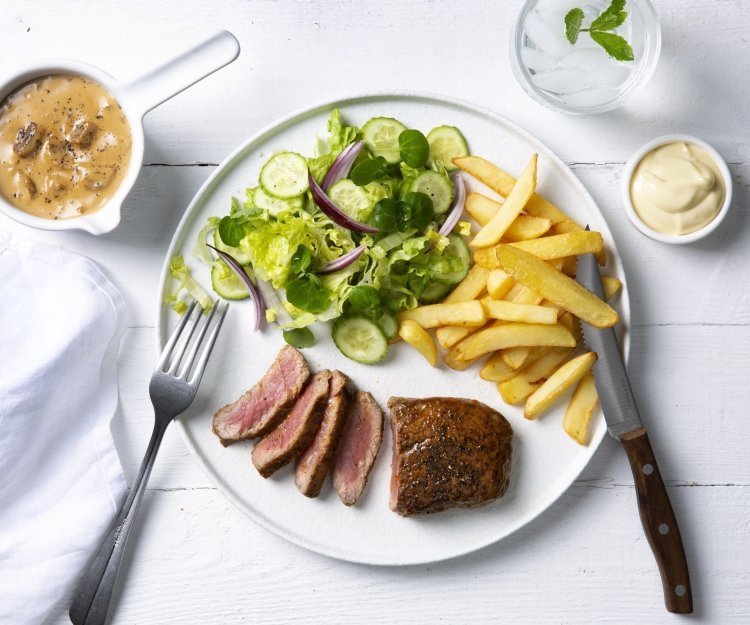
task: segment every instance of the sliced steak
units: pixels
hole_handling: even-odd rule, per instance
[[[383,413],[370,393],[358,391],[353,399],[335,458],[332,474],[333,485],[340,499],[345,505],[350,506],[356,503],[363,491],[381,445],[383,432]]]
[[[252,462],[265,479],[293,460],[308,447],[320,426],[329,392],[331,375],[330,371],[325,370],[314,375],[284,420],[272,431],[256,444],[252,452]]]
[[[331,381],[328,398],[325,407],[321,424],[311,444],[297,460],[295,474],[295,482],[301,493],[308,497],[318,497],[333,460],[345,423],[350,402],[349,381],[345,375],[338,371],[334,371],[331,376]]]
[[[213,419],[213,432],[217,435],[224,447],[237,441],[262,436],[275,428],[294,403],[309,377],[309,370],[303,355],[295,348],[287,344],[281,350],[273,363],[259,382],[233,403],[225,406],[215,413]]]
[[[508,488],[511,466],[513,432],[509,423],[500,413],[477,401],[454,398],[437,398],[415,399],[392,397],[389,401],[393,439],[393,452],[390,508],[403,516],[419,513],[432,513],[455,507],[477,507],[502,496]]]

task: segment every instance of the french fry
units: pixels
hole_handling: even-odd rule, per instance
[[[537,154],[534,154],[516,183],[510,191],[500,209],[492,218],[475,236],[470,243],[470,247],[484,247],[496,244],[502,237],[524,208],[526,204],[533,194],[536,186],[537,162]]]
[[[620,289],[622,285],[621,281],[616,278],[609,276],[602,276],[601,279],[604,292],[605,296],[605,300],[610,300]],[[490,274],[494,273],[494,270]],[[489,279],[488,282],[489,285]]]
[[[582,229],[574,221],[573,223],[567,222],[563,222],[561,223],[553,224],[551,231],[555,234],[564,234],[579,231]],[[600,266],[605,266],[607,261],[606,258],[606,250],[603,248],[596,253],[597,261]]]
[[[507,198],[517,180],[484,158],[473,156],[453,158],[453,164],[483,183],[500,195]],[[566,222],[566,228],[580,230],[584,229],[557,207],[546,199],[535,193],[526,204],[525,211],[528,215],[549,219],[553,225]]]
[[[552,223],[549,219],[522,214],[515,219],[506,231],[503,240],[508,241],[520,241],[534,239],[542,236],[550,230]],[[502,206],[502,202],[493,200],[482,194],[474,192],[467,197],[465,207],[470,216],[481,226],[486,225]]]
[[[538,305],[522,304],[486,298],[481,300],[488,318],[509,321],[528,323],[553,324],[557,322],[557,309]]]
[[[486,286],[491,271],[488,270],[474,263],[466,276],[443,301],[443,303],[455,303],[473,300],[482,293]]]
[[[472,192],[467,195],[465,202],[465,211],[481,226],[485,226],[499,210],[503,203],[492,199],[483,194],[476,192]]]
[[[437,347],[432,337],[427,331],[414,321],[408,319],[399,323],[398,333],[401,338],[421,353],[431,366],[437,367],[438,359]]]
[[[514,369],[520,368],[527,360],[531,347],[521,346],[519,347],[514,347],[502,350],[501,356],[508,366]],[[543,297],[530,289],[526,287],[522,286],[512,297],[506,296],[506,299],[511,299],[514,303],[535,305],[540,303],[543,299]]]
[[[555,313],[558,318],[562,315],[564,311],[563,311],[558,307],[551,303],[546,300],[542,300],[540,304],[540,306],[546,307],[551,309],[555,311]]]
[[[456,359],[472,360],[490,352],[511,347],[522,346],[554,346],[573,347],[576,343],[574,337],[566,327],[558,323],[553,325],[517,323],[502,323],[501,325],[481,330],[466,338],[451,349]]]
[[[447,351],[444,357],[444,361],[447,366],[455,370],[460,371],[465,370],[479,360],[479,358],[468,360],[462,360],[455,357],[455,353],[451,351]]]
[[[480,371],[480,377],[485,380],[495,382],[502,382],[513,377],[516,373],[515,371],[506,365],[501,356],[501,352],[496,352],[491,355]]]
[[[398,316],[399,322],[406,320],[413,320],[425,329],[446,325],[463,326],[481,326],[486,322],[487,318],[483,307],[478,300],[464,302],[436,304],[423,306],[402,312]]]
[[[570,330],[576,340],[577,343],[581,341],[582,337],[582,331],[581,327],[580,322],[577,318],[570,313],[567,312],[560,316],[559,321],[563,325]]]
[[[603,241],[601,233],[592,231],[579,231],[564,234],[549,236],[538,239],[515,242],[510,245],[527,251],[544,260],[562,259],[567,257],[590,253],[596,253],[603,248]]]
[[[611,327],[619,321],[619,316],[611,307],[571,278],[556,270],[544,261],[525,251],[508,245],[499,245],[495,252],[503,270],[519,282],[551,302],[593,325],[602,328]]]
[[[513,222],[505,233],[503,239],[510,242],[532,240],[541,237],[551,229],[551,221],[545,218],[528,215],[519,215]]]
[[[511,405],[517,404],[521,402],[542,386],[542,382],[531,383],[521,376],[516,376],[504,382],[498,382],[496,386],[504,402]]]
[[[498,383],[498,390],[506,403],[513,404],[521,402],[534,392],[540,385],[540,381],[553,373],[558,367],[572,352],[572,348],[553,348],[546,354],[534,362],[527,365],[514,376],[508,380]]]
[[[524,410],[524,416],[528,419],[536,419],[546,411],[567,390],[578,382],[586,372],[590,370],[597,358],[596,352],[587,352],[576,357],[565,363],[544,382],[541,387],[532,393],[527,399]]]
[[[479,330],[482,327],[443,326],[436,329],[436,337],[438,342],[444,349],[448,349],[471,334]]]
[[[599,400],[595,385],[594,375],[591,371],[587,371],[579,382],[571,398],[563,420],[563,428],[569,436],[582,445],[588,445],[589,428],[590,422]]]
[[[577,257],[573,256],[569,257],[565,258],[563,260],[562,272],[571,277],[575,278],[577,270]]]
[[[499,269],[490,271],[487,281],[486,287],[489,294],[493,299],[502,299],[512,288],[515,283],[513,279],[505,272]]]
[[[528,252],[541,259],[551,261],[581,254],[594,253],[603,248],[603,241],[600,232],[584,231],[555,235],[536,239],[516,242],[509,245]],[[476,264],[491,270],[499,268],[500,264],[497,258],[497,246],[479,249],[473,253]],[[563,270],[564,262],[559,261],[559,270]]]

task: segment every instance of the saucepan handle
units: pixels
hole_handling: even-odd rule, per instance
[[[222,30],[203,42],[128,84],[122,87],[123,99],[127,99],[130,105],[142,115],[219,69],[236,59],[240,51],[239,43],[232,33]]]

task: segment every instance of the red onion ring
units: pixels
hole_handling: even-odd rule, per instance
[[[464,181],[460,174],[454,173],[449,176],[454,183],[454,194],[453,203],[447,218],[438,233],[443,236],[447,236],[451,232],[458,222],[464,209],[466,197],[466,189]]]
[[[340,180],[347,177],[355,160],[360,153],[364,145],[364,141],[361,140],[350,145],[341,152],[334,161],[322,181],[321,187],[326,193],[331,186]]]
[[[357,260],[365,250],[365,245],[360,245],[360,246],[334,260],[327,263],[320,269],[318,273],[323,274],[330,273],[347,267]]]
[[[255,308],[256,316],[254,328],[255,333],[259,330],[262,316],[264,316],[265,304],[261,294],[242,267],[230,254],[218,249],[210,244],[206,243],[206,245],[215,251],[227,264],[246,286],[255,303]]]
[[[378,233],[378,229],[370,225],[354,220],[338,208],[326,194],[308,170],[308,178],[310,189],[314,202],[320,209],[326,215],[339,226],[355,232],[368,233]]]

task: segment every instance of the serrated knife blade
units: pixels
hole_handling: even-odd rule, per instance
[[[622,358],[614,329],[610,328],[600,329],[581,320],[581,326],[587,347],[597,353],[598,358],[594,366],[594,373],[597,391],[610,435],[619,440],[622,434],[636,430],[643,426]],[[579,256],[576,277],[579,283],[603,300],[605,299],[598,263],[593,254]]]
[[[581,327],[587,347],[596,352],[598,357],[594,367],[595,384],[609,433],[620,442],[627,453],[634,479],[640,516],[644,531],[655,557],[661,575],[665,604],[669,613],[691,613],[693,609],[692,595],[687,562],[677,521],[651,445],[640,416],[619,349],[613,328],[601,329],[581,321]],[[576,277],[579,283],[603,300],[604,295],[599,266],[593,253],[578,257]]]

